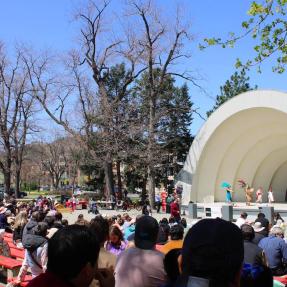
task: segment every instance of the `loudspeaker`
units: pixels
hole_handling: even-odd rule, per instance
[[[269,220],[269,223],[273,225],[274,223],[274,207],[272,206],[268,206],[264,207],[264,205],[261,210],[261,212],[265,214],[265,218]]]
[[[197,204],[193,203],[189,203],[188,206],[188,208],[189,218],[193,219],[197,219]]]
[[[221,211],[222,215],[222,219],[223,219],[227,221],[231,221],[232,223],[233,219],[233,206],[229,205],[224,205],[223,207],[222,205]]]

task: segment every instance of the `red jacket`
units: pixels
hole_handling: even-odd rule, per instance
[[[47,271],[48,272],[43,273],[31,280],[27,286],[28,287],[69,287],[73,287],[73,285],[71,283],[67,282],[60,278],[56,275],[52,273]]]
[[[172,202],[170,206],[171,211],[171,215],[174,217],[178,217],[180,216],[180,212],[178,203]]]

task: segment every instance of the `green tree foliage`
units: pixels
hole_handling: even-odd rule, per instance
[[[191,144],[193,138],[190,131],[190,126],[192,122],[192,103],[189,96],[188,86],[185,84],[181,87],[173,87],[173,90],[168,102],[166,103],[168,111],[169,111],[167,120],[163,126],[163,131],[164,149],[175,158],[179,161],[184,161],[187,153]]]
[[[251,37],[254,41],[254,45],[255,57],[243,62],[237,58],[236,67],[246,67],[248,68],[252,66],[257,65],[259,73],[260,71],[260,66],[264,60],[271,57],[274,58],[273,71],[278,73],[282,73],[285,71],[287,62],[287,45],[286,41],[287,37],[287,20],[286,16],[287,10],[287,0],[264,0],[260,1],[253,1],[250,6],[248,12],[249,18],[241,23],[242,29],[244,30],[241,35],[235,35],[234,33],[230,33],[228,39],[224,40],[221,38],[205,38],[205,45],[200,45],[201,50],[208,46],[220,44],[223,48],[228,47],[233,47],[236,42],[241,39],[247,37]]]
[[[169,175],[173,175],[177,173],[181,167],[177,162],[184,162],[187,153],[193,138],[190,131],[190,126],[192,122],[192,103],[190,99],[188,88],[186,84],[180,87],[176,87],[175,80],[172,76],[167,76],[163,85],[160,94],[155,103],[156,108],[155,119],[155,135],[156,141],[153,149],[156,178],[157,184]],[[141,168],[147,167],[146,148],[148,143],[147,138],[149,123],[148,87],[148,74],[144,73],[142,77],[137,82],[134,93],[139,100],[139,115],[142,125],[142,129],[141,148],[138,149]],[[156,71],[155,75],[160,75]],[[155,80],[159,80],[157,76]]]
[[[255,88],[250,87],[249,81],[249,77],[246,75],[246,71],[244,69],[240,71],[240,73],[236,71],[231,77],[230,79],[226,81],[224,85],[220,87],[220,93],[221,94],[216,97],[216,102],[213,108],[207,112],[207,116],[209,117],[215,110],[225,102],[232,98],[233,97],[241,93],[251,90],[257,89],[257,86],[253,87]]]

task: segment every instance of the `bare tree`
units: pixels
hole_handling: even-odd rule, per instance
[[[23,50],[17,49],[16,52],[15,62],[9,62],[6,56],[4,45],[0,43],[0,145],[2,149],[2,156],[0,160],[0,168],[4,175],[4,183],[6,192],[10,194],[13,157],[15,155],[14,150],[17,149],[16,165],[17,167],[17,191],[16,195],[18,197],[20,177],[20,171],[23,151],[25,146],[27,130],[27,121],[30,115],[25,102],[25,98],[28,92],[27,87],[28,74],[21,60]],[[15,146],[15,141],[12,139],[16,139],[17,144]],[[19,132],[20,128],[22,131],[20,136]],[[19,140],[21,146],[19,151]]]
[[[48,172],[50,176],[52,183],[53,187],[57,190],[59,187],[60,181],[63,175],[67,170],[68,166],[68,159],[67,154],[66,141],[62,139],[56,139],[53,143],[42,144],[40,151],[41,155],[41,162],[44,170]]]
[[[33,108],[34,98],[29,95],[26,97],[22,97],[21,101],[19,105],[19,110],[17,118],[17,122],[15,126],[13,134],[11,135],[11,139],[13,146],[13,154],[12,154],[15,167],[15,192],[17,198],[20,193],[21,175],[21,171],[25,153],[26,143],[28,133],[34,130],[30,121],[32,115],[34,111]]]
[[[49,57],[44,57],[36,59],[33,54],[27,55],[24,60],[26,64],[34,94],[45,110],[53,120],[76,138],[77,138],[89,148],[97,159],[99,155],[98,151],[102,150],[102,155],[99,160],[104,168],[106,181],[106,191],[107,197],[113,190],[113,177],[112,170],[113,154],[109,143],[105,142],[105,149],[100,149],[103,141],[99,135],[110,135],[111,131],[107,126],[112,126],[110,119],[113,112],[126,95],[129,87],[133,82],[146,68],[139,63],[144,49],[138,49],[134,38],[129,35],[122,39],[111,39],[113,34],[104,24],[104,15],[110,3],[106,2],[101,6],[97,5],[91,0],[89,6],[77,15],[77,19],[81,21],[82,25],[81,32],[81,47],[78,52],[72,51],[66,61],[66,65],[73,80],[67,81],[64,85],[59,83],[54,76],[47,76],[49,68]],[[110,75],[110,68],[116,63],[122,63],[123,61],[127,67],[127,72],[123,80],[118,87],[116,96],[110,97],[108,89],[108,82]],[[67,103],[72,93],[77,96],[82,118],[81,126],[73,127],[67,117]],[[53,99],[53,105],[49,104],[52,97]]]

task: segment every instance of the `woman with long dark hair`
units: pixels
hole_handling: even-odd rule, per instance
[[[127,242],[124,240],[122,231],[116,226],[112,226],[109,233],[109,240],[106,242],[105,247],[106,250],[116,255],[117,256],[123,252],[126,248],[127,246]]]

